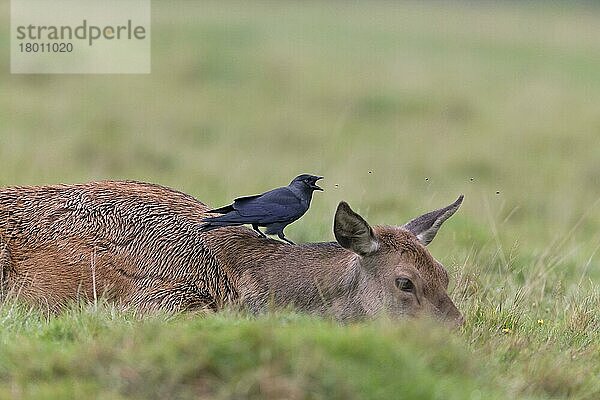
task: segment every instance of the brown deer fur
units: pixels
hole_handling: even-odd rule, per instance
[[[11,293],[32,304],[40,304],[55,310],[70,301],[103,297],[110,301],[146,309],[186,310],[191,309],[218,309],[229,304],[238,304],[257,312],[276,306],[292,305],[301,310],[333,315],[339,319],[358,318],[385,312],[394,315],[432,314],[458,323],[463,318],[447,294],[448,276],[445,270],[430,254],[418,238],[420,233],[402,227],[380,226],[372,228],[345,203],[340,203],[335,218],[335,232],[338,242],[293,245],[259,237],[257,233],[245,227],[230,227],[201,234],[199,227],[209,207],[189,195],[159,185],[127,181],[36,187],[12,187],[0,189],[0,293]],[[398,276],[409,278],[414,285],[413,292],[399,290],[394,283]],[[435,232],[442,221],[437,213]]]

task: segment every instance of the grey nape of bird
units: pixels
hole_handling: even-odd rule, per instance
[[[276,235],[281,239],[291,244],[295,244],[286,238],[283,231],[286,226],[300,218],[309,208],[313,192],[317,190],[324,190],[315,183],[324,177],[306,174],[302,174],[293,179],[288,186],[277,188],[259,195],[248,196],[236,198],[232,204],[208,211],[210,213],[223,214],[218,216],[205,218],[200,228],[200,232],[206,232],[223,227],[249,224],[263,237],[267,237],[258,227],[266,227],[266,234]]]

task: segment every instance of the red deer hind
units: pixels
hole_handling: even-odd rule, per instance
[[[143,309],[164,309],[172,311],[196,309],[218,309],[235,303],[258,313],[272,306],[291,305],[302,311],[332,315],[341,320],[373,316],[383,312],[393,316],[428,314],[456,323],[462,323],[461,314],[447,294],[448,274],[426,249],[444,221],[456,212],[464,197],[446,207],[423,215],[402,226],[371,226],[344,202],[339,203],[334,220],[334,232],[337,242],[293,245],[261,237],[249,228],[233,227],[202,233],[199,229],[209,207],[189,195],[158,185],[129,181],[34,187],[11,187],[0,189],[0,295],[11,293],[25,301],[58,310],[65,304],[82,298],[92,300],[100,296],[110,301]]]

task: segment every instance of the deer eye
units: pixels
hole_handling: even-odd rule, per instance
[[[412,281],[410,279],[402,277],[399,277],[395,279],[395,284],[398,289],[407,292],[414,292],[414,285]]]

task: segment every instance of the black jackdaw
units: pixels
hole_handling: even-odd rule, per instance
[[[209,213],[218,213],[223,215],[205,218],[200,230],[204,232],[223,227],[250,224],[261,236],[266,237],[258,227],[266,227],[266,234],[276,235],[281,239],[291,244],[294,244],[285,237],[283,231],[286,226],[300,218],[309,208],[314,190],[324,190],[315,183],[324,177],[305,174],[297,176],[288,186],[274,189],[263,194],[236,198],[233,204],[209,211]]]

